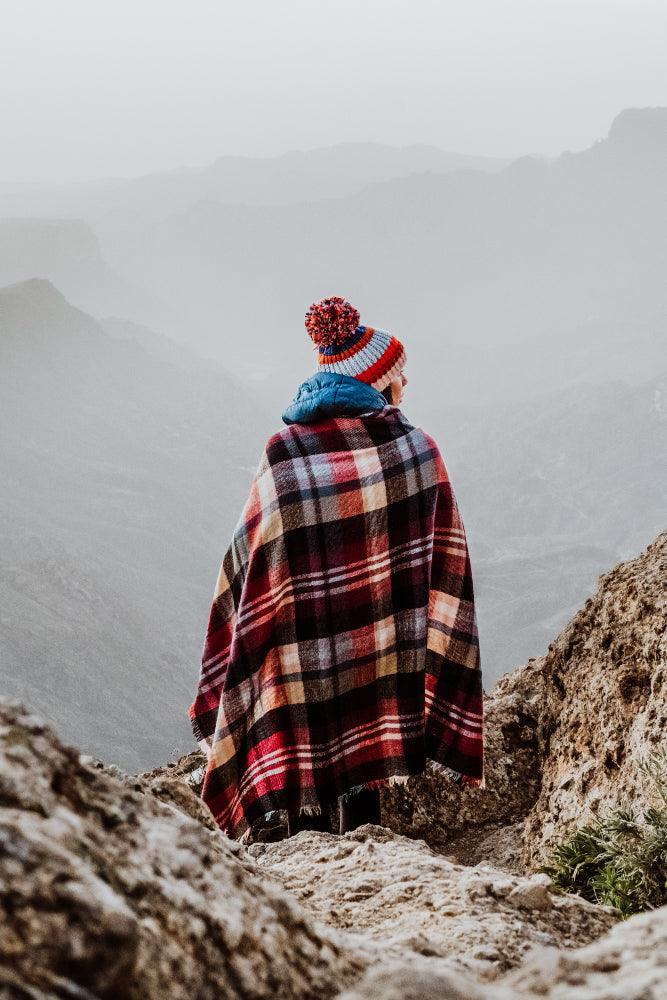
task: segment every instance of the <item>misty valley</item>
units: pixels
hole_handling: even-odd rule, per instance
[[[439,441],[459,501],[472,553],[485,687],[528,657],[539,656],[613,563],[635,556],[663,528],[667,502],[667,108],[622,111],[603,140],[580,152],[507,161],[445,153],[433,147],[337,146],[265,159],[223,157],[206,170],[150,175],[134,181],[27,187],[0,182],[0,450],[3,469],[0,532],[0,669],[4,694],[26,702],[86,751],[137,772],[193,745],[185,709],[194,685],[214,580],[263,446],[298,384],[315,367],[304,343],[302,319],[306,304],[329,292],[350,296],[374,325],[396,332],[406,344],[409,381],[402,411]]]

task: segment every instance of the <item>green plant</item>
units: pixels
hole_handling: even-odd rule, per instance
[[[591,901],[616,907],[624,917],[667,904],[667,750],[653,751],[639,766],[656,790],[661,805],[648,807],[639,813],[628,807],[618,807],[605,816],[582,827],[554,849],[549,863],[538,870],[549,875],[555,885],[567,891],[576,893]]]

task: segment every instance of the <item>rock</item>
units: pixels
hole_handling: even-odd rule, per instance
[[[180,757],[177,761],[135,776],[130,780],[143,790],[155,795],[165,801],[170,801],[188,815],[199,820],[213,829],[218,829],[208,808],[201,803],[200,797],[205,770],[205,757],[201,751],[197,750]],[[284,838],[287,834],[287,813],[277,812],[265,817],[254,824],[248,838],[248,843],[276,841]]]
[[[416,967],[412,965],[373,965],[356,985],[341,994],[337,1000],[538,1000],[663,1000],[667,993],[667,906],[660,910],[636,916],[618,924],[595,943],[568,952],[547,946],[535,946],[520,967],[501,976],[491,983],[479,982],[466,973]]]
[[[116,776],[87,761],[72,747],[62,745],[45,725],[18,707],[0,703],[0,882],[2,886],[0,917],[0,994],[4,997],[77,997],[81,1000],[146,1000],[196,996],[202,998],[330,997],[357,978],[369,960],[356,948],[344,946],[337,932],[318,926],[293,899],[258,871],[242,846],[186,814],[187,785],[176,794],[179,808],[138,780]]]
[[[439,773],[429,773],[383,791],[382,802],[382,822],[397,832],[424,840],[431,846],[454,856],[462,863],[473,864],[491,857],[497,866],[512,871],[522,871],[521,856],[524,818],[539,794],[540,771],[536,764],[538,750],[537,733],[538,717],[543,695],[542,660],[530,660],[527,664],[500,678],[490,693],[484,696],[486,789],[461,788]]]
[[[182,756],[177,760],[161,767],[155,768],[138,776],[142,780],[150,784],[157,780],[182,781],[192,789],[195,794],[200,795],[206,764],[206,758],[201,750],[195,750]]]
[[[601,576],[597,592],[542,656],[504,676],[485,699],[487,726],[487,789],[462,789],[431,773],[384,794],[383,816],[393,828],[367,826],[343,837],[307,831],[278,843],[279,817],[258,831],[257,842],[247,848],[223,836],[198,796],[204,758],[197,752],[145,775],[129,776],[60,742],[43,721],[18,704],[0,703],[0,994],[1,1000],[135,1000],[207,998],[386,1000],[511,1000],[662,1000],[667,994],[667,907],[620,922],[618,912],[557,890],[545,874],[524,874],[545,859],[552,845],[585,820],[618,803],[646,806],[649,792],[638,766],[646,751],[663,745],[667,719],[666,624],[667,535],[662,534],[637,558]]]
[[[411,967],[400,966],[395,968],[373,968],[358,986],[340,996],[338,1000],[398,1000],[483,1000],[490,995],[467,977],[452,973],[415,969]]]
[[[530,881],[525,884],[516,886],[507,896],[508,901],[513,904],[526,909],[547,910],[552,907],[552,898],[547,887],[543,884]]]
[[[185,779],[173,776],[168,768],[163,773],[158,773],[149,779],[142,776],[133,777],[124,775],[123,780],[129,787],[152,795],[164,802],[172,804],[186,815],[195,819],[201,824],[217,832],[219,829],[210,811],[193,788]]]
[[[637,766],[649,751],[667,746],[667,532],[661,533],[637,558],[620,564],[599,577],[597,592],[553,641],[545,654],[501,677],[484,700],[486,789],[460,788],[440,774],[426,774],[383,792],[383,822],[399,833],[424,839],[429,845],[469,865],[487,859],[507,871],[525,874],[546,862],[552,847],[575,829],[620,803],[640,809],[651,802],[649,785]]]
[[[647,752],[667,745],[667,532],[662,533],[634,560],[622,563],[600,577],[596,593],[551,644],[542,666],[543,687],[537,732],[537,758],[541,764],[540,790],[526,820],[522,862],[531,869],[545,862],[553,846],[583,824],[621,803],[640,809],[651,802],[651,789],[637,766]]]
[[[553,949],[536,949],[522,967],[508,974],[499,983],[513,998],[538,997],[557,1000],[662,1000],[667,994],[667,906],[658,910],[638,915],[621,922],[599,940],[583,948],[566,952]]]
[[[620,916],[610,908],[593,905],[578,897],[550,890],[550,881],[544,875],[531,878],[509,875],[483,863],[470,867],[451,862],[419,841],[396,834],[384,828],[368,825],[344,836],[306,831],[277,844],[267,844],[255,855],[258,866],[278,879],[314,916],[338,929],[364,936],[365,941],[380,944],[384,955],[395,962],[418,961],[418,956],[452,960],[462,970],[485,980],[519,964],[531,944],[571,947],[592,941],[613,925]]]
[[[438,1000],[517,1000],[540,997],[556,1000],[656,1000],[663,997],[667,970],[667,908],[617,924],[618,913],[555,890],[546,876],[520,877],[481,863],[469,868],[443,857],[424,843],[369,825],[343,837],[306,831],[279,844],[256,843],[248,850],[190,815],[186,783],[159,775],[153,781],[115,774],[60,743],[42,721],[7,703],[0,705],[0,997],[4,1000],[155,1000],[181,1000],[185,997],[266,1000],[270,997],[363,1000]]]

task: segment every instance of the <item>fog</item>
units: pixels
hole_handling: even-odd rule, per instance
[[[443,3],[338,5],[334,8],[256,3],[246,10],[219,4],[24,4],[4,13],[0,78],[7,99],[0,106],[0,694],[24,699],[77,746],[138,771],[193,745],[185,710],[196,680],[213,585],[266,436],[282,426],[280,414],[315,363],[302,320],[309,303],[328,294],[344,294],[360,309],[362,322],[393,331],[406,344],[408,385],[401,409],[439,441],[463,516],[473,564],[485,688],[528,657],[541,655],[611,566],[635,555],[664,528],[667,502],[667,92],[663,55],[667,10],[659,3]]]
[[[369,0],[319,4],[296,0],[278,4],[262,0],[247,5],[218,0],[145,0],[141,1],[24,0],[3,6],[0,40],[0,133],[2,140],[0,179],[48,182],[135,175],[182,166],[203,166],[222,154],[263,156],[349,141],[431,144],[465,153],[513,158],[526,153],[553,155],[591,145],[621,108],[667,103],[666,39],[667,7],[661,0],[446,0]]]

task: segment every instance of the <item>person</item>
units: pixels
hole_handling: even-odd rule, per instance
[[[317,370],[301,384],[282,416],[284,427],[271,435],[264,448],[246,502],[221,565],[209,617],[195,697],[189,711],[193,734],[207,757],[201,795],[223,832],[247,841],[255,823],[278,811],[287,814],[289,835],[306,828],[333,831],[331,816],[339,805],[339,833],[381,821],[380,789],[431,769],[463,788],[485,788],[483,687],[471,565],[463,522],[442,456],[433,438],[408,420],[401,409],[407,356],[403,344],[390,332],[360,323],[359,311],[341,296],[329,296],[308,308],[305,325],[317,355]]]

